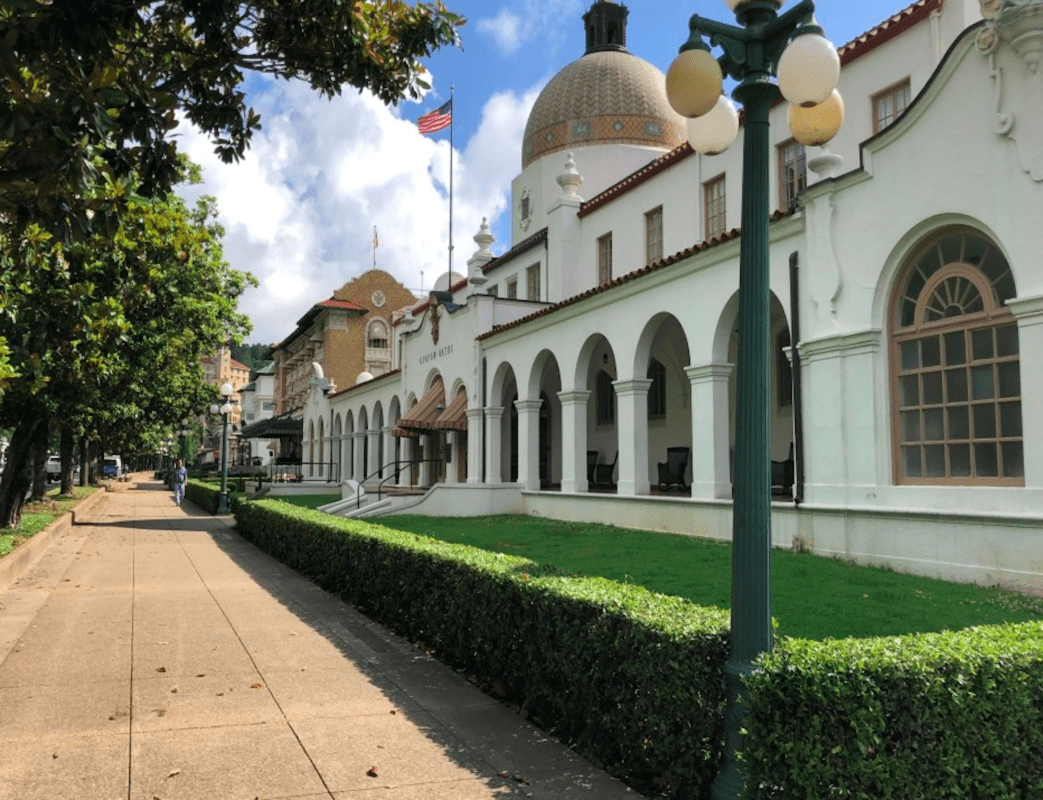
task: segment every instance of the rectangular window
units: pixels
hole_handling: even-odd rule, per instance
[[[725,178],[723,174],[704,184],[704,238],[709,239],[723,234],[726,230],[725,199]]]
[[[877,133],[887,127],[904,112],[911,99],[911,91],[909,79],[905,78],[904,80],[878,93],[872,97],[873,118],[873,132]]]
[[[507,291],[507,299],[515,299],[518,297],[517,284],[517,277],[513,277],[508,280],[506,285]]]
[[[646,254],[646,264],[650,264],[663,257],[663,208],[659,206],[645,214]]]
[[[780,201],[780,206],[785,212],[795,208],[798,194],[807,186],[806,154],[804,145],[792,139],[778,146]]]
[[[612,234],[608,233],[598,239],[598,283],[603,286],[609,283],[612,279]]]
[[[540,264],[531,265],[527,270],[527,299],[533,301],[540,301]]]

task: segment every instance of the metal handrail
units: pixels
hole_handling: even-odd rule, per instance
[[[375,502],[379,502],[384,484],[389,480],[398,476],[404,468],[424,463],[432,463],[441,462],[441,458],[431,458],[429,459],[401,460],[386,463],[369,475],[364,477],[359,483],[359,490],[357,493],[357,509],[361,508],[361,488],[365,481],[383,472],[385,469],[397,467],[392,475],[382,479],[377,486],[377,496]],[[410,472],[410,480],[409,487],[413,488],[412,475]]]
[[[269,478],[274,482],[276,474],[285,475],[294,474],[294,482],[302,482],[304,467],[319,467],[322,472],[327,473],[323,476],[327,483],[339,483],[339,476],[340,464],[335,462],[331,463],[324,461],[320,462],[298,462],[287,464],[279,464],[271,463],[267,465]]]

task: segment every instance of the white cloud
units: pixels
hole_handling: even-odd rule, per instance
[[[248,341],[278,342],[293,332],[297,320],[314,304],[373,265],[372,236],[374,224],[380,232],[377,264],[413,290],[429,289],[448,266],[448,141],[419,135],[414,122],[403,119],[368,93],[347,93],[330,102],[318,97],[300,83],[271,82],[264,92],[251,96],[264,124],[243,161],[229,166],[218,161],[208,140],[183,122],[180,148],[204,168],[204,185],[185,194],[211,194],[217,198],[221,222],[226,230],[223,252],[233,267],[253,273],[260,285],[244,294],[239,307],[255,324]],[[454,159],[454,270],[463,274],[474,247],[470,240],[485,215],[492,224],[506,208],[510,182],[520,167],[521,137],[537,88],[519,96],[511,92],[496,93],[486,103],[479,128]]]
[[[565,25],[577,25],[584,4],[580,0],[526,0],[501,7],[495,16],[480,19],[476,24],[477,32],[490,38],[498,49],[505,55],[512,55],[527,43],[538,41],[545,54],[556,52],[564,40]]]

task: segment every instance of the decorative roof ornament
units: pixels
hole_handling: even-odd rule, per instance
[[[988,58],[996,88],[996,111],[994,119],[994,131],[999,135],[1008,137],[1016,143],[1022,167],[1035,181],[1043,181],[1043,72],[1040,68],[1040,62],[1043,57],[1043,0],[979,0],[985,23],[976,36],[975,43],[980,53]],[[1011,49],[1021,57],[1030,74],[1028,81],[1009,81],[1004,86],[1004,66],[997,63],[1001,43],[1009,44]]]
[[[577,194],[577,190],[583,184],[583,177],[578,171],[574,159],[573,154],[570,150],[567,154],[564,171],[556,179],[558,183],[562,188],[564,193],[563,197],[580,199]]]
[[[489,247],[495,239],[494,235],[491,232],[487,222],[487,218],[483,216],[479,232],[473,238],[479,248],[474,255],[477,256],[492,258],[492,254]]]

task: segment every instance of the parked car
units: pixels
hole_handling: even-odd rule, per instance
[[[60,456],[56,455],[50,455],[46,463],[46,470],[47,480],[50,482],[56,482],[60,480],[61,474],[61,467]]]

